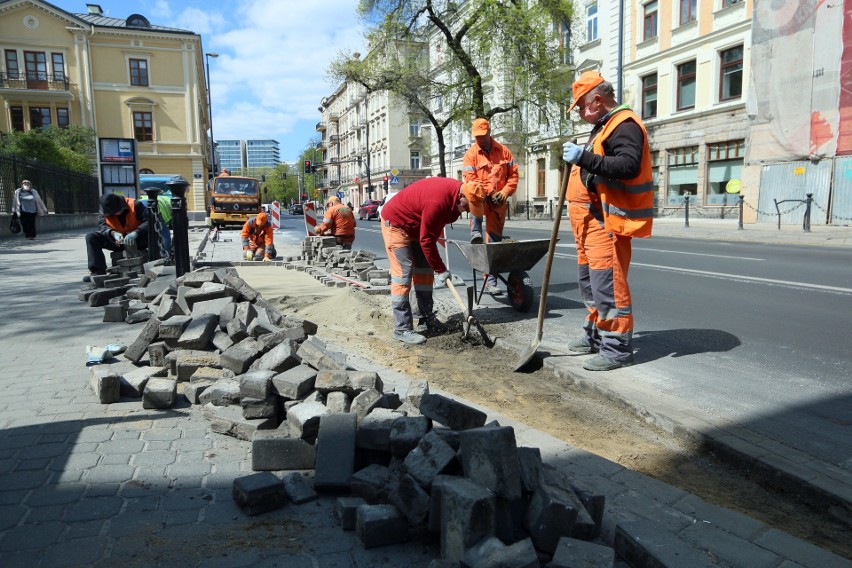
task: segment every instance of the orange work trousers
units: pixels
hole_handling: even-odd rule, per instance
[[[599,208],[595,204],[569,203],[569,216],[576,244],[578,257],[579,287],[588,312],[584,326],[584,340],[590,345],[598,347],[600,354],[609,359],[624,361],[633,359],[632,338],[634,324],[632,310],[632,302],[627,279],[632,250],[632,237],[623,236],[610,233],[605,230]]]
[[[394,319],[394,331],[413,330],[413,314],[410,301],[410,294],[413,284],[420,317],[425,318],[433,315],[433,294],[434,272],[428,263],[418,241],[413,239],[403,230],[392,226],[385,220],[381,219],[382,236],[388,257],[391,279],[391,301]]]

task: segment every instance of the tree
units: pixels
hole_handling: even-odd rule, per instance
[[[14,131],[0,135],[0,153],[12,154],[17,157],[36,160],[77,172],[87,174],[92,174],[92,161],[95,156],[95,135],[93,129],[86,127],[73,125],[66,128],[51,127],[33,129],[26,132]]]
[[[360,0],[359,12],[367,27],[371,56],[359,63],[343,56],[330,67],[333,76],[388,90],[406,101],[410,108],[420,111],[435,128],[441,163],[441,174],[445,176],[443,130],[454,121],[512,113],[515,132],[525,132],[528,128],[526,116],[534,116],[549,125],[551,111],[563,99],[568,75],[555,72],[561,49],[554,23],[571,22],[572,4],[566,0],[467,0],[460,9],[455,2],[443,0]],[[393,57],[394,50],[399,53],[399,46],[426,45],[431,43],[442,48],[442,60],[431,62],[425,72],[422,65],[413,65],[411,56]],[[498,86],[489,93],[486,89],[486,78],[491,75],[499,78],[493,82]],[[443,109],[435,108],[435,100],[443,100]]]

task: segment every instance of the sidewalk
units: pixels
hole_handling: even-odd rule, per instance
[[[0,239],[3,281],[0,294],[6,308],[0,330],[0,358],[4,363],[0,386],[4,394],[0,408],[0,566],[52,567],[57,566],[222,566],[353,567],[376,566],[426,568],[438,552],[435,544],[415,539],[405,544],[365,551],[353,533],[341,531],[334,518],[332,497],[256,517],[247,517],[232,503],[232,479],[250,474],[250,443],[212,433],[200,410],[185,403],[167,411],[143,410],[137,400],[108,405],[98,404],[89,386],[89,369],[83,365],[86,344],[132,343],[140,326],[101,322],[102,312],[76,299],[85,265],[84,231],[40,235],[36,243]],[[711,552],[720,566],[849,567],[852,563],[740,514],[707,503],[690,494],[631,471],[510,420],[491,409],[481,409],[502,424],[515,426],[518,443],[540,448],[544,458],[569,472],[585,487],[607,494],[608,539],[615,522],[638,521],[663,533],[676,532],[682,546]],[[363,359],[349,358],[353,368],[378,371],[385,382],[404,390],[408,379]],[[190,250],[195,251],[207,234],[202,230],[190,233]],[[281,242],[282,256],[299,249],[296,242]],[[294,272],[272,266],[269,275]],[[223,253],[231,246],[218,245]]]

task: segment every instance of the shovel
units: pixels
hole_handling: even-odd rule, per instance
[[[463,339],[468,337],[471,324],[476,327],[486,347],[493,348],[494,342],[489,339],[486,332],[478,320],[471,314],[471,310],[465,306],[460,296],[450,278],[445,281],[447,285],[463,313],[465,318]],[[467,287],[470,306],[472,303],[472,288]]]
[[[568,180],[572,171],[569,164],[565,171],[560,190],[552,232],[546,259],[544,274],[541,288],[536,337],[532,344],[522,352],[514,369],[516,373],[533,359],[540,344],[543,333],[543,322],[546,311],[548,289],[551,270],[560,224],[562,212],[564,205]]]

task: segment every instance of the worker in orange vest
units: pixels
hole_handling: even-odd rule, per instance
[[[337,244],[341,245],[346,250],[351,250],[355,237],[355,231],[356,223],[354,215],[351,208],[341,203],[340,199],[336,196],[332,196],[328,198],[322,223],[315,227],[314,232],[318,235],[333,235],[336,239]]]
[[[251,260],[269,262],[277,256],[273,241],[273,229],[265,212],[260,212],[257,216],[248,220],[244,225],[241,232],[242,243],[245,256],[245,260]]]
[[[578,251],[579,287],[588,311],[582,339],[569,345],[569,350],[578,354],[598,354],[583,364],[585,370],[606,371],[634,364],[632,341],[634,325],[631,296],[627,280],[632,249],[632,238],[651,236],[654,191],[648,134],[640,118],[628,106],[617,104],[613,86],[596,71],[585,71],[572,86],[574,101],[568,112],[577,106],[581,118],[594,126],[584,147],[567,141],[563,146],[563,160],[572,164],[567,193],[570,220]]]
[[[107,265],[103,250],[117,251],[132,250],[148,250],[148,230],[147,213],[148,209],[145,202],[111,193],[103,195],[100,199],[100,207],[99,226],[97,230],[86,235],[88,266],[91,275],[106,274]],[[89,281],[90,276],[83,279]]]

